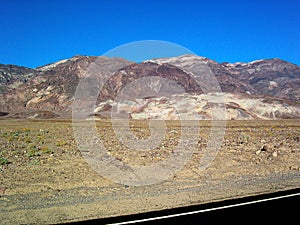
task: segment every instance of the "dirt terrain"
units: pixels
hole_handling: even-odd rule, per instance
[[[300,187],[300,120],[267,120],[227,121],[225,135],[221,148],[213,162],[203,171],[199,170],[198,166],[209,137],[211,126],[211,121],[199,121],[199,139],[196,150],[184,168],[167,180],[156,184],[144,186],[133,186],[116,183],[101,176],[90,167],[79,150],[73,134],[72,121],[63,120],[0,120],[0,224],[49,224],[121,215],[203,203],[264,193],[268,193]],[[133,152],[119,144],[114,134],[110,121],[102,120],[96,123],[98,133],[109,153],[122,162],[139,165],[148,165],[166,159],[178,143],[181,132],[179,121],[168,121],[165,139],[159,147],[149,151],[137,151]],[[146,138],[150,135],[149,128],[146,121],[131,121],[131,130],[139,139]]]

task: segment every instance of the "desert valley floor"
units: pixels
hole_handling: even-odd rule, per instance
[[[227,121],[225,136],[220,149],[214,161],[203,171],[198,170],[198,165],[201,158],[209,136],[211,127],[211,121],[198,121],[200,129],[197,149],[182,170],[169,179],[157,184],[144,186],[132,186],[116,183],[102,177],[89,166],[78,149],[73,133],[72,121],[62,120],[0,120],[0,221],[4,224],[38,224],[67,222],[129,214],[209,202],[296,188],[300,188],[300,120],[265,120]],[[114,135],[110,120],[103,120],[96,123],[99,136],[111,155],[126,163],[141,164],[146,165],[166,159],[177,143],[181,132],[178,121],[168,121],[165,141],[158,147],[148,152],[142,151],[133,153],[119,145]],[[139,138],[145,138],[149,136],[149,128],[146,121],[130,121],[131,131]]]

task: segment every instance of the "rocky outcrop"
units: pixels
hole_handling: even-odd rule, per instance
[[[252,88],[246,91],[250,94],[255,95],[267,95],[272,96],[299,101],[300,101],[300,67],[296,65],[290,63],[279,59],[269,59],[267,60],[259,60],[248,63],[236,63],[232,64],[224,63],[222,64],[227,71],[234,77]]]
[[[193,95],[189,94],[175,94],[167,97],[163,97],[146,99],[140,99],[121,101],[114,101],[110,100],[101,103],[88,118],[95,116],[97,118],[106,118],[111,117],[117,119],[123,118],[142,119],[162,119],[166,120],[179,119],[203,120],[218,119],[234,120],[265,119],[300,119],[300,103],[296,103],[288,106],[284,104],[276,99],[266,102],[264,98],[251,98],[229,93],[224,94],[221,96],[217,93],[210,93],[208,94]]]

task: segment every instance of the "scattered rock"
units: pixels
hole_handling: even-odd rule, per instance
[[[0,196],[4,194],[6,190],[6,188],[4,187],[0,187]]]
[[[0,117],[5,116],[9,114],[8,112],[4,112],[0,111]]]
[[[278,155],[277,151],[274,151],[272,154],[273,157],[277,157]]]
[[[257,155],[259,155],[261,152],[261,150],[259,150],[254,153]]]
[[[300,140],[300,136],[295,136],[294,135],[293,140],[299,142]]]
[[[298,166],[293,165],[288,168],[291,170],[300,170],[300,167]]]
[[[268,146],[267,145],[263,145],[260,150],[261,151],[267,151],[268,150]]]
[[[281,143],[274,145],[274,148],[279,148],[283,146],[283,142],[279,142]]]

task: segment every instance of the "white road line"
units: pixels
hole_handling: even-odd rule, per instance
[[[174,214],[170,215],[163,216],[150,218],[137,220],[123,222],[119,223],[114,223],[109,225],[117,225],[132,224],[142,222],[152,221],[157,220],[170,218],[182,216],[195,214],[199,213],[212,211],[229,208],[247,205],[263,202],[280,199],[284,198],[297,196],[300,195],[300,193],[294,193],[296,194],[292,194],[281,196],[264,199],[246,202],[230,205],[229,205],[218,207],[213,208],[205,209],[194,211],[183,213]]]

